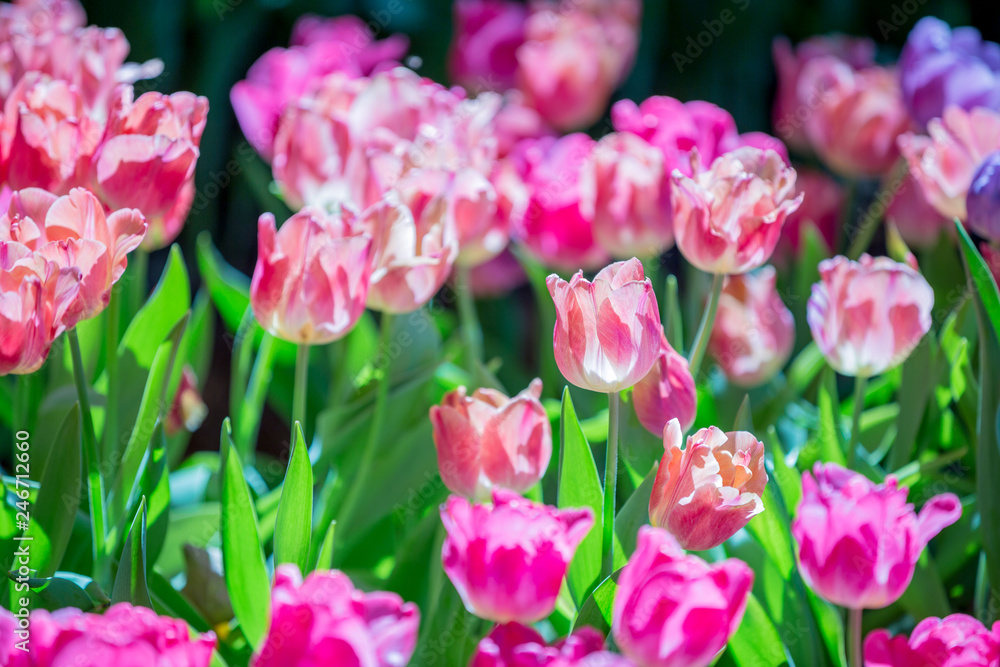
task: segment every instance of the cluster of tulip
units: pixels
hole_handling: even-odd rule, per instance
[[[882,468],[860,436],[868,388],[906,363],[934,326],[935,292],[910,251],[956,233],[964,254],[1000,272],[1000,47],[929,17],[915,25],[897,67],[876,65],[872,42],[840,36],[774,46],[779,83],[774,120],[778,136],[739,132],[730,114],[712,104],[661,97],[615,103],[611,131],[598,140],[575,130],[598,121],[635,58],[642,3],[635,0],[458,0],[450,65],[457,87],[447,88],[400,64],[409,46],[401,35],[378,40],[360,19],[304,17],[295,25],[290,46],[266,52],[230,94],[245,137],[272,169],[276,191],[294,212],[279,228],[272,212],[258,220],[258,256],[239,338],[256,377],[270,377],[273,344],[291,345],[297,353],[290,404],[291,456],[283,484],[259,494],[241,475],[253,443],[223,441],[220,534],[231,613],[198,636],[169,614],[191,604],[161,586],[154,602],[118,593],[128,554],[121,556],[112,604],[102,616],[71,609],[31,611],[30,654],[17,647],[26,619],[0,611],[0,664],[13,667],[147,663],[197,667],[224,659],[253,667],[433,664],[417,605],[399,592],[365,592],[390,580],[369,563],[363,580],[332,568],[333,525],[353,528],[390,426],[393,354],[346,379],[366,392],[367,437],[326,484],[321,518],[313,517],[313,473],[330,467],[328,435],[358,425],[321,427],[309,409],[310,348],[357,335],[369,309],[378,313],[381,336],[365,353],[384,354],[400,316],[426,308],[451,277],[457,287],[464,372],[428,409],[443,503],[429,510],[430,530],[402,524],[404,550],[427,544],[469,616],[451,629],[473,639],[461,660],[473,667],[705,667],[736,646],[745,615],[753,632],[778,634],[760,603],[761,570],[745,562],[737,542],[749,532],[809,612],[835,619],[827,641],[832,663],[854,667],[995,666],[1000,658],[1000,629],[964,613],[921,620],[908,636],[882,628],[862,635],[862,611],[884,609],[902,599],[932,538],[963,518],[963,500],[950,491],[928,494],[917,511],[897,467]],[[69,0],[32,0],[2,7],[0,64],[9,75],[0,140],[7,213],[0,221],[0,374],[31,374],[42,366],[56,337],[70,331],[87,456],[96,456],[96,436],[74,326],[107,308],[131,252],[162,248],[177,235],[193,200],[193,175],[208,102],[189,93],[135,95],[128,81],[155,71],[155,65],[123,65],[128,46],[119,32],[83,27],[82,11]],[[554,306],[552,349],[558,370],[573,387],[608,397],[603,488],[583,429],[564,393],[557,452],[541,378],[510,398],[485,362],[472,292],[495,293],[522,282],[540,263],[559,271],[535,285],[545,310]],[[818,390],[822,454],[790,463],[772,428],[764,435],[742,409],[733,430],[720,427],[705,355],[721,369],[726,385],[755,390],[776,381],[797,348],[794,317],[779,295],[779,271],[802,260],[802,247],[817,242],[835,252],[846,236],[846,252],[807,267],[812,292],[803,310],[813,340],[800,355],[814,370],[802,386],[767,398],[782,411],[825,365],[854,381],[853,421],[845,443],[836,391]],[[695,286],[711,281],[699,326],[686,351],[670,277],[663,312],[647,268],[675,245]],[[892,197],[871,220],[845,227],[840,214],[854,204],[840,181],[879,178]],[[658,466],[619,465],[619,436],[632,418],[656,439]],[[1000,297],[988,271],[975,279],[985,306],[979,344],[984,360]],[[184,426],[198,381],[186,373],[162,418]],[[91,527],[97,557],[105,537],[100,476],[90,476]],[[272,496],[274,556],[269,577],[256,517]],[[439,576],[423,625],[438,622],[447,584]],[[978,433],[993,428],[983,362]],[[888,257],[866,254],[884,213]],[[832,172],[794,168],[786,144],[797,155],[813,155]],[[555,499],[546,485],[555,456],[560,465]],[[113,364],[120,326],[115,319],[107,362]],[[772,665],[761,651],[735,663]],[[828,603],[848,609],[846,652],[841,617]],[[976,384],[971,371],[958,365],[961,385]],[[262,328],[255,362],[252,330]],[[979,498],[983,523],[995,520]],[[983,238],[978,251],[966,229]]]

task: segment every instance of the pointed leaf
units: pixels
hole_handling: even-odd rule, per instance
[[[779,667],[793,664],[788,655],[777,630],[759,601],[755,596],[751,595],[748,601],[747,608],[739,628],[729,642],[728,652],[735,664],[741,667]]]
[[[301,572],[309,571],[309,550],[312,526],[313,482],[312,469],[300,423],[296,422],[294,426],[294,440],[292,444],[287,470],[282,489],[275,527],[274,542],[274,554],[275,564],[292,563],[297,564]]]
[[[147,510],[145,497],[140,502],[125,543],[111,595],[111,603],[128,602],[134,605],[152,608],[146,581],[146,520]]]

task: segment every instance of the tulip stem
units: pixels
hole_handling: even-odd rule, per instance
[[[96,437],[89,396],[89,389],[82,358],[77,332],[74,327],[66,333],[70,344],[75,383],[81,412],[83,431],[82,435],[83,449],[88,478],[88,489],[95,569],[103,559],[105,547],[106,507]]]
[[[304,435],[306,431],[306,423],[308,380],[310,346],[306,344],[299,344],[297,350],[296,365],[294,383],[293,403],[291,433],[292,443],[296,434],[294,430],[296,421],[301,425]]]
[[[119,392],[118,361],[118,350],[122,300],[121,288],[116,284],[111,291],[110,300],[106,311],[105,366],[108,379],[103,440],[103,451],[105,459],[112,460],[117,453]]]
[[[860,422],[865,403],[865,394],[867,383],[867,376],[863,375],[858,375],[855,379],[853,416],[852,421],[852,426],[846,454],[848,468],[853,469],[857,458],[857,448],[860,441]]]
[[[610,392],[609,397],[609,417],[605,474],[603,520],[602,581],[614,573],[614,530],[617,490],[618,456],[618,440],[620,401],[618,392]]]
[[[692,345],[689,360],[689,366],[692,377],[697,381],[700,368],[708,343],[714,323],[725,278],[725,274],[714,274],[709,301]]]
[[[464,349],[465,367],[469,375],[470,382],[475,385],[479,384],[480,371],[479,366],[482,359],[482,329],[479,321],[474,297],[471,290],[470,279],[470,270],[466,267],[456,266],[455,275],[455,287],[457,295],[457,305],[460,319],[461,333]]]
[[[862,656],[862,609],[848,609],[849,630],[848,633],[849,653],[850,657],[849,662],[850,667],[863,667]]]

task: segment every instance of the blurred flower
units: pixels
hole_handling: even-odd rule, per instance
[[[968,226],[979,235],[992,241],[1000,241],[1000,150],[990,154],[978,168],[973,178],[967,197]]]
[[[521,214],[513,216],[512,223],[517,239],[546,265],[568,270],[593,269],[605,264],[608,258],[604,251],[595,241],[591,218],[585,215],[582,199],[581,173],[596,143],[584,133],[574,133],[558,139],[552,137],[522,141],[507,159],[524,183],[527,201]]]
[[[496,626],[489,635],[480,641],[469,667],[633,667],[633,663],[621,656],[603,650],[604,639],[598,631],[588,626],[583,626],[575,630],[573,634],[549,646],[541,635],[532,628],[515,623]]]
[[[841,374],[851,376],[873,376],[895,367],[906,359],[930,328],[935,294],[925,279],[915,269],[885,257],[874,258],[866,254],[856,262],[840,256],[822,261],[819,266],[821,281],[813,285],[807,308],[807,318],[814,339],[830,365]]]
[[[84,613],[74,607],[66,607],[53,612],[37,609],[30,613],[30,639],[27,653],[14,648],[12,667],[59,667],[67,664],[76,667],[107,667],[111,665],[140,665],[180,667],[209,667],[216,644],[215,635],[210,632],[194,638],[188,626],[184,621],[156,614],[153,610],[123,602],[112,606],[102,614]],[[0,619],[11,619],[11,612],[0,608]]]
[[[497,485],[523,494],[537,484],[547,469],[552,453],[551,427],[545,410],[540,401],[542,381],[536,378],[529,387],[513,398],[509,398],[495,389],[479,388],[469,396],[464,386],[446,393],[440,405],[431,406],[430,412],[439,470],[444,483],[453,492],[482,501],[488,501],[493,487]]]
[[[893,603],[904,593],[912,578],[917,561],[927,543],[944,528],[958,520],[963,512],[958,496],[949,493],[933,496],[917,515],[906,501],[907,488],[899,488],[895,477],[889,474],[884,484],[874,484],[862,475],[831,463],[816,463],[811,474],[807,471],[802,478],[802,498],[791,530],[799,546],[800,571],[811,588],[826,600],[851,609],[878,609]]]
[[[1000,45],[982,40],[979,30],[969,27],[952,29],[942,20],[928,16],[917,22],[908,36],[900,57],[900,68],[903,96],[914,119],[922,126],[926,126],[932,119],[941,117],[948,106],[955,106],[968,110],[978,106],[1000,111]]]
[[[866,667],[923,667],[928,664],[937,667],[963,667],[975,665],[994,665],[1000,663],[1000,623],[994,624],[992,631],[975,618],[962,614],[953,614],[944,618],[927,618],[918,623],[908,639],[901,634],[892,639],[888,630],[878,630],[868,635],[864,645],[864,658]]]
[[[614,605],[612,631],[616,642],[623,654],[644,667],[692,667],[706,665],[723,649],[740,624],[751,591],[754,572],[742,561],[730,559],[709,565],[698,557],[685,554],[673,537],[662,529],[646,526],[639,529],[637,549],[620,573]]]
[[[497,153],[500,158],[508,156],[519,142],[526,139],[539,139],[545,137],[556,137],[555,132],[535,109],[525,104],[523,94],[516,90],[509,90],[504,95],[504,103],[494,119],[494,133],[497,143]]]
[[[772,44],[772,52],[778,78],[777,93],[773,109],[773,122],[777,135],[791,146],[800,151],[806,151],[811,147],[805,132],[805,122],[822,102],[825,90],[810,88],[815,82],[802,83],[801,77],[804,66],[813,59],[830,56],[836,57],[853,69],[858,70],[874,64],[875,44],[871,39],[834,34],[812,37],[793,47],[785,37],[777,37]]]
[[[525,41],[525,26],[528,16],[528,7],[523,3],[510,0],[460,0],[453,5],[453,39],[449,56],[449,70],[452,80],[475,93],[485,90],[504,91],[513,87],[517,81],[518,63],[516,52]]]
[[[380,312],[398,313],[412,312],[430,301],[447,279],[458,251],[457,241],[446,217],[447,202],[442,196],[433,194],[429,197],[416,184],[403,203],[393,192],[363,214],[363,224],[374,240],[372,251],[374,258],[367,306]]]
[[[943,230],[953,230],[952,224],[949,219],[942,215],[928,200],[918,181],[908,172],[899,186],[885,210],[886,220],[896,226],[902,237],[908,245],[921,248],[929,248],[937,243]]]
[[[576,549],[593,526],[593,513],[589,508],[560,510],[531,502],[508,490],[495,488],[493,492],[493,505],[474,505],[464,498],[452,495],[441,509],[441,518],[447,533],[442,552],[443,567],[471,613],[498,623],[535,623],[553,612],[563,580]]]
[[[164,428],[166,434],[170,436],[185,430],[192,433],[200,427],[208,413],[208,408],[201,394],[198,384],[198,379],[190,366],[185,365],[182,372],[181,380],[169,410],[166,416]]]
[[[208,99],[186,92],[169,95],[149,91],[135,100],[132,86],[122,86],[112,100],[108,123],[101,141],[94,154],[91,175],[95,190],[105,204],[111,208],[131,207],[141,210],[146,217],[149,228],[142,246],[148,251],[164,247],[176,238],[182,228],[194,198],[194,171],[200,153],[199,146],[208,111]]]
[[[498,213],[498,196],[492,182],[476,169],[461,169],[452,176],[447,191],[450,216],[454,223],[460,250],[455,262],[462,266],[477,266],[492,259],[506,248],[509,242],[509,220]]]
[[[784,367],[791,355],[795,341],[795,324],[791,313],[783,302],[776,288],[777,273],[772,266],[766,266],[756,272],[726,277],[708,347],[708,349],[731,382],[741,387],[756,387],[767,382]]]
[[[979,108],[967,112],[957,107],[948,107],[941,118],[932,119],[928,126],[928,136],[909,133],[899,137],[899,146],[909,165],[910,172],[922,188],[926,198],[940,213],[949,219],[958,218],[964,221],[967,215],[966,200],[975,172],[989,154],[1000,149],[1000,112]]]
[[[799,208],[789,214],[785,220],[774,256],[776,263],[787,264],[801,252],[803,243],[802,230],[804,223],[812,223],[829,248],[834,248],[846,200],[846,194],[843,187],[833,178],[821,171],[809,168],[797,169],[796,194],[801,194],[803,199]]]
[[[122,276],[127,265],[127,255],[138,247],[145,233],[146,223],[141,213],[135,209],[121,209],[106,216],[104,207],[93,194],[82,188],[75,188],[61,198],[35,187],[12,193],[7,213],[0,220],[0,241],[11,241],[22,244],[38,255],[55,263],[58,267],[75,269],[79,273],[80,289],[64,318],[67,329],[79,322],[97,316],[108,305],[112,287]]]
[[[346,335],[354,326],[364,311],[373,267],[372,238],[347,210],[338,215],[328,215],[311,207],[295,214],[276,231],[274,215],[267,213],[261,215],[258,224],[258,258],[251,286],[251,302],[256,320],[272,335],[294,343],[312,345],[329,343]]]
[[[995,247],[985,242],[980,245],[980,250],[997,284],[1000,285],[1000,248]]]
[[[764,445],[751,434],[743,431],[726,433],[715,427],[700,430],[688,438],[685,447],[681,450],[682,426],[673,418],[663,431],[665,453],[658,469],[649,504],[650,524],[668,530],[683,548],[690,551],[704,551],[720,545],[745,526],[751,518],[764,511],[762,498],[768,479],[764,466]]]
[[[690,372],[687,359],[673,349],[661,330],[659,352],[650,372],[633,387],[632,400],[638,420],[643,426],[657,437],[661,437],[668,422],[676,418],[684,431],[688,430],[694,422],[697,414],[697,394],[695,382]]]
[[[678,248],[690,263],[705,272],[719,274],[745,273],[766,263],[775,249],[786,217],[798,208],[803,198],[801,194],[794,198],[796,174],[775,151],[744,147],[723,155],[714,161],[708,170],[702,172],[699,154],[694,150],[691,160],[694,176],[686,177],[678,170],[674,171],[671,184],[671,202],[673,207],[674,231]]]
[[[599,141],[584,168],[582,178],[584,216],[593,219],[594,234],[601,246],[613,257],[624,258],[636,256],[646,258],[656,257],[673,244],[673,224],[669,198],[670,190],[661,152],[636,135],[624,132],[609,134]]]
[[[493,298],[505,295],[527,283],[527,278],[520,263],[514,254],[506,249],[503,253],[485,263],[476,266],[470,271],[468,286],[476,298]]]
[[[649,373],[658,356],[662,332],[657,302],[650,280],[645,278],[641,262],[634,258],[627,261],[614,263],[601,270],[591,282],[584,279],[581,270],[568,282],[553,274],[548,277],[546,282],[556,307],[556,320],[553,339],[556,362],[564,377],[572,384],[591,391],[607,393],[620,391],[636,384]]]
[[[851,178],[879,176],[890,170],[898,158],[897,137],[911,129],[911,120],[901,98],[897,73],[891,69],[873,66],[858,71],[836,57],[811,58],[804,66],[800,75],[801,89],[818,91],[818,102],[803,124],[805,133],[817,154],[834,171]]]
[[[276,568],[271,598],[270,628],[263,643],[251,663],[251,667],[311,667],[315,665],[361,665],[375,667],[403,667],[408,664],[416,644],[420,614],[415,604],[404,602],[397,594],[386,592],[366,593],[356,589],[346,575],[337,571],[314,571],[303,580],[296,565],[283,564]]]

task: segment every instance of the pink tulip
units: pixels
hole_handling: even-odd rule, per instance
[[[494,185],[487,177],[475,169],[467,168],[458,171],[451,176],[447,192],[450,214],[455,226],[460,251],[455,263],[461,266],[473,267],[489,261],[505,249],[509,243],[509,219],[498,212],[499,197]]]
[[[897,138],[912,128],[912,123],[902,98],[898,76],[895,70],[874,66],[858,71],[843,61],[830,56],[815,58],[807,62],[801,73],[800,90],[820,90],[815,108],[805,121],[805,132],[814,150],[825,163],[840,174],[853,178],[877,176],[889,172],[899,157]]]
[[[912,247],[927,248],[934,246],[939,240],[942,232],[955,230],[951,220],[940,213],[928,200],[921,186],[911,173],[907,173],[885,210],[886,220],[895,225],[905,242]]]
[[[443,567],[470,612],[482,618],[501,623],[533,623],[547,617],[554,609],[561,585],[576,549],[593,526],[593,513],[589,508],[560,510],[531,502],[508,490],[495,488],[493,492],[493,505],[474,505],[464,498],[452,495],[441,509],[442,521],[447,532],[442,551]]]
[[[493,487],[497,486],[524,493],[537,484],[547,469],[552,453],[551,427],[545,410],[540,401],[542,382],[536,378],[529,387],[512,399],[498,391],[486,388],[477,389],[469,397],[464,386],[445,394],[441,405],[431,406],[430,415],[441,477],[447,487],[454,492],[472,498],[488,501]]]
[[[748,272],[766,263],[776,247],[785,218],[798,208],[803,199],[802,195],[795,196],[796,172],[785,164],[775,151],[744,147],[731,152],[715,160],[707,171],[701,171],[700,159],[696,151],[692,156],[694,176],[688,177],[675,169],[671,184],[671,198],[677,247],[687,260],[702,271],[718,274],[736,274]]]
[[[212,632],[191,639],[191,631],[184,621],[156,614],[153,610],[118,602],[102,614],[84,613],[73,607],[62,608],[52,613],[38,609],[30,613],[30,637],[27,654],[16,648],[12,650],[13,663],[2,663],[11,667],[107,667],[111,665],[147,665],[151,667],[209,667],[217,640]],[[11,613],[0,608],[0,628],[10,624]],[[4,652],[0,641],[0,658]]]
[[[870,667],[923,667],[929,665],[936,667],[971,667],[975,665],[990,666],[1000,663],[1000,623],[995,623],[991,631],[976,619],[963,614],[954,614],[943,618],[926,618],[915,627],[909,639],[901,635],[891,638],[888,630],[877,630],[866,638],[864,646],[865,666]]]
[[[658,437],[662,436],[664,429],[670,420],[677,419],[684,431],[690,429],[697,415],[697,393],[695,383],[690,371],[687,359],[672,348],[665,335],[661,332],[660,349],[651,371],[635,385],[632,394],[632,400],[638,420],[645,428]]]
[[[928,283],[915,269],[887,258],[862,255],[860,261],[853,261],[841,256],[822,261],[819,266],[821,281],[813,285],[807,308],[807,318],[814,339],[830,365],[841,374],[852,376],[872,376],[893,368],[904,361],[931,327],[934,293]]]
[[[346,575],[337,571],[314,571],[303,580],[297,566],[285,564],[276,568],[272,590],[270,627],[261,647],[251,662],[251,667],[312,667],[316,665],[353,665],[368,667],[406,667],[416,646],[420,614],[414,603],[406,603],[396,594],[385,592],[366,593],[356,589]]]
[[[73,327],[77,322],[94,317],[108,305],[112,286],[121,278],[127,265],[127,255],[139,246],[147,227],[142,214],[137,209],[122,209],[107,215],[103,206],[92,193],[82,188],[75,188],[67,195],[59,197],[39,189],[30,188],[12,193],[7,214],[0,218],[0,241],[13,241],[24,245],[34,252],[62,268],[75,268],[80,274],[80,289],[65,317],[67,329]]]
[[[806,168],[797,171],[796,186],[796,193],[802,195],[803,199],[799,208],[788,215],[782,228],[781,235],[774,256],[775,261],[786,265],[801,252],[803,243],[802,232],[803,227],[807,222],[812,224],[820,234],[829,249],[835,247],[845,204],[846,194],[843,187],[833,178],[821,171]]]
[[[884,484],[875,484],[863,476],[834,464],[816,463],[812,474],[807,472],[802,476],[803,497],[791,530],[799,546],[800,572],[812,589],[830,602],[852,609],[878,609],[893,603],[904,593],[912,578],[917,561],[926,544],[943,529],[960,518],[962,511],[960,500],[950,493],[935,496],[928,501],[918,515],[906,501],[907,489],[898,487],[897,479],[890,474]]]
[[[685,448],[681,449],[682,431],[680,423],[673,418],[663,430],[665,452],[656,476],[649,506],[650,524],[668,530],[685,550],[700,551],[714,548],[731,537],[764,509],[762,498],[768,479],[764,466],[764,445],[748,432],[724,432],[715,427],[700,430],[688,438]]]
[[[317,209],[307,208],[294,215],[276,232],[274,215],[266,212],[258,221],[258,259],[251,287],[251,302],[256,320],[274,336],[298,344],[325,344],[341,338],[351,330],[364,311],[373,267],[372,238],[347,210],[338,215],[328,215]]]
[[[779,136],[790,145],[801,151],[809,149],[809,142],[804,126],[810,115],[822,104],[826,90],[808,87],[815,81],[802,83],[802,72],[805,65],[811,60],[822,57],[835,57],[856,71],[874,64],[875,44],[871,39],[849,37],[840,35],[810,37],[793,48],[787,38],[779,37],[773,41],[772,51],[778,78],[777,95],[773,109],[773,123]]]
[[[528,16],[528,9],[525,4],[508,0],[462,0],[453,6],[454,34],[449,57],[449,69],[452,80],[475,93],[485,90],[504,91],[513,87],[517,81],[518,64],[516,53],[525,40],[525,26]]]
[[[181,380],[164,422],[164,431],[169,436],[185,431],[192,433],[199,429],[208,413],[208,407],[204,400],[198,385],[198,379],[190,366],[185,366],[182,373]]]
[[[114,97],[105,133],[94,155],[91,175],[95,190],[106,205],[113,209],[127,207],[140,209],[147,218],[149,229],[142,245],[146,250],[154,250],[164,247],[174,240],[181,231],[194,198],[194,171],[200,153],[199,146],[208,111],[208,99],[185,92],[168,95],[150,91],[135,99],[132,86],[122,86]]]
[[[430,301],[447,279],[458,252],[458,246],[451,226],[447,224],[447,203],[442,196],[427,198],[418,188],[404,195],[403,203],[393,194],[370,208],[363,216],[363,223],[373,239],[373,269],[367,303],[368,307],[382,312],[397,313],[412,312]]]
[[[976,171],[989,154],[1000,149],[1000,112],[978,107],[968,112],[957,107],[948,107],[941,118],[932,119],[928,125],[928,135],[905,134],[899,138],[899,146],[909,165],[910,172],[922,189],[927,200],[946,218],[966,220],[966,199]]]
[[[496,626],[490,634],[480,641],[469,667],[634,667],[633,663],[624,657],[603,650],[604,639],[598,631],[588,626],[582,626],[571,635],[550,646],[538,632],[531,628],[515,623]]]
[[[773,267],[767,266],[757,272],[727,277],[721,294],[716,318],[711,335],[708,349],[731,382],[741,387],[755,387],[766,383],[785,366],[793,350],[795,339],[795,324],[791,313],[783,302],[776,288],[777,275]]]
[[[617,392],[635,385],[649,373],[657,359],[662,333],[657,302],[651,283],[644,275],[641,261],[634,259],[615,263],[601,270],[592,282],[587,281],[580,270],[568,283],[552,273],[546,282],[556,308],[556,320],[553,339],[556,362],[564,377],[571,383],[582,388],[604,393]]]
[[[725,646],[740,624],[751,591],[754,572],[742,561],[730,559],[710,565],[698,557],[685,554],[674,538],[661,528],[644,527],[639,530],[637,549],[621,572],[614,604],[612,631],[617,645],[626,656],[642,667],[692,667],[708,665]]]
[[[504,104],[494,119],[494,133],[497,143],[497,155],[502,158],[508,156],[520,141],[528,139],[539,139],[545,137],[554,137],[556,133],[535,109],[525,104],[522,93],[516,90],[509,90],[504,95]]]
[[[661,152],[636,135],[626,132],[609,134],[598,142],[583,172],[582,182],[585,216],[593,218],[594,234],[600,244],[614,257],[656,257],[673,244],[673,226],[669,184]]]

